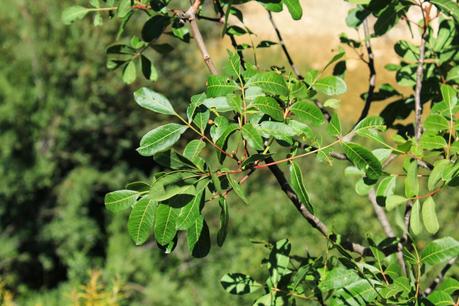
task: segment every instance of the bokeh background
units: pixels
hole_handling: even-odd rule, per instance
[[[132,98],[132,91],[141,86],[150,86],[169,97],[176,107],[183,110],[192,95],[204,89],[207,73],[194,44],[178,44],[171,54],[164,56],[152,55],[160,77],[155,83],[140,80],[129,86],[122,83],[120,71],[109,71],[106,67],[105,47],[115,40],[118,25],[116,20],[95,28],[89,18],[66,27],[62,22],[61,15],[65,7],[86,2],[74,0],[1,0],[0,5],[0,303],[7,305],[77,305],[90,298],[106,305],[248,305],[253,298],[228,296],[221,288],[218,280],[227,272],[243,272],[259,278],[261,261],[268,251],[254,241],[270,241],[287,237],[292,241],[295,252],[318,254],[327,248],[324,242],[295,211],[267,173],[256,174],[245,186],[250,199],[250,206],[243,206],[233,197],[230,202],[231,216],[229,236],[223,248],[214,247],[206,259],[193,259],[182,240],[172,255],[162,255],[153,241],[137,248],[130,240],[126,230],[127,214],[113,216],[104,209],[103,198],[106,192],[121,188],[129,181],[147,178],[160,168],[149,158],[140,157],[135,150],[142,135],[168,118],[138,109]],[[346,27],[345,18],[350,5],[341,0],[303,0],[304,15],[301,21],[293,21],[287,13],[274,14],[290,52],[301,71],[311,68],[320,69],[339,46],[339,34],[344,32],[357,39],[363,35]],[[366,232],[376,233],[374,238],[383,238],[383,233],[366,198],[356,195],[352,180],[343,179],[344,164],[328,165],[305,161],[303,166],[307,184],[320,217],[332,228],[362,242]],[[341,99],[340,113],[350,126],[357,117],[363,104],[360,96],[367,88],[368,70],[355,53],[347,49],[347,81],[349,90]],[[398,60],[392,46],[397,39],[413,39],[407,28],[401,25],[383,37],[373,40],[379,84],[394,81],[394,75],[384,69],[384,65]],[[243,5],[246,24],[256,35],[253,40],[277,40],[266,13],[258,4]],[[449,234],[457,239],[458,194],[449,193],[437,202],[449,204],[447,208],[440,207],[439,217],[443,224],[440,235]],[[200,21],[211,53],[218,65],[223,63],[229,42],[220,38],[221,26]],[[259,64],[265,68],[275,65],[288,67],[279,46],[257,52]],[[211,231],[215,232],[219,222],[217,208],[208,209]],[[138,33],[141,19],[131,24],[130,33]],[[373,112],[377,112],[384,105],[375,105]]]

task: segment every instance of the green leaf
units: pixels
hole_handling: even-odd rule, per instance
[[[178,215],[178,211],[177,209],[166,204],[159,204],[156,209],[156,218],[154,228],[155,237],[157,242],[161,245],[165,246],[174,239],[176,232],[176,224]]]
[[[426,150],[443,149],[447,146],[446,140],[442,137],[440,136],[436,136],[427,134],[423,134],[421,137],[419,144],[422,148]]]
[[[193,123],[197,126],[201,133],[205,133],[204,132],[208,124],[210,116],[210,112],[205,106],[201,105],[195,111],[193,119]]]
[[[204,148],[205,148],[206,144],[204,141],[198,139],[194,139],[187,144],[183,152],[183,155],[191,161],[202,170],[204,163],[204,161],[199,155]]]
[[[382,172],[382,168],[381,164],[377,158],[369,151],[363,147],[357,144],[353,143],[343,143],[342,145],[346,155],[352,162],[356,167],[365,172],[368,178],[375,180],[379,178]]]
[[[150,191],[150,197],[154,200],[158,202],[164,201],[172,198],[178,195],[183,196],[187,195],[186,198],[190,198],[196,194],[196,189],[194,185],[197,176],[193,173],[187,172],[170,172],[160,177],[160,178],[153,182]]]
[[[143,55],[141,55],[141,66],[142,72],[144,76],[147,80],[156,81],[158,78],[158,73],[155,67],[151,61],[146,57]]]
[[[271,97],[259,96],[254,101],[251,105],[259,110],[273,118],[275,120],[280,121],[284,121],[284,115],[283,110],[275,99]]]
[[[442,178],[442,175],[445,169],[450,165],[450,161],[448,160],[443,159],[436,162],[435,161],[434,167],[431,172],[428,179],[428,187],[429,191],[433,191]]]
[[[217,242],[218,246],[222,246],[226,238],[228,230],[229,217],[228,206],[227,202],[225,197],[220,197],[219,199],[220,213],[220,228],[217,234]]]
[[[297,195],[302,204],[304,204],[311,213],[313,213],[314,212],[312,204],[310,202],[308,194],[304,185],[303,176],[301,170],[301,169],[298,164],[294,161],[292,161],[290,168],[290,179],[291,185],[293,189]]]
[[[283,77],[275,72],[265,72],[263,73],[258,73],[251,77],[247,82],[246,86],[256,86],[261,88],[265,93],[270,94],[283,96],[287,96],[289,92],[287,85]]]
[[[455,303],[451,295],[443,291],[436,290],[430,294],[427,298],[432,304],[432,305],[439,306],[455,305]]]
[[[244,204],[248,205],[249,204],[248,199],[247,199],[243,190],[237,181],[233,178],[231,174],[227,174],[226,176],[231,187],[238,197],[242,200]]]
[[[329,96],[340,95],[346,92],[347,88],[346,84],[342,78],[335,76],[328,76],[319,80],[314,84],[314,88],[319,92]]]
[[[187,130],[187,127],[182,125],[173,123],[170,123],[159,127],[152,130],[143,136],[140,142],[140,146],[137,150],[141,156],[151,156],[159,152],[167,150],[179,140],[181,135]]]
[[[146,242],[149,236],[154,224],[154,219],[157,202],[153,201],[148,197],[144,197],[135,204],[131,211],[128,221],[128,231],[131,238],[136,245],[141,245]]]
[[[240,96],[238,95],[227,95],[227,101],[228,105],[232,108],[232,110],[238,113],[242,113],[243,111],[243,102]]]
[[[191,202],[185,206],[183,206],[180,210],[177,218],[176,227],[177,230],[186,230],[192,226],[193,226],[197,219],[201,216],[200,211],[200,207],[202,203],[203,197],[205,191],[203,190],[198,192]]]
[[[247,142],[249,146],[258,151],[262,150],[264,149],[263,140],[263,139],[255,128],[251,123],[247,123],[247,124],[243,126],[241,131],[243,137]]]
[[[220,282],[225,291],[231,294],[238,295],[243,295],[252,293],[264,287],[249,276],[239,273],[228,273],[221,278]]]
[[[381,13],[380,13],[374,26],[375,35],[380,36],[384,34],[396,25],[401,16],[403,16],[409,8],[410,6],[404,2],[400,1],[395,1],[385,6]]]
[[[312,103],[303,101],[299,101],[291,106],[290,110],[296,117],[299,121],[312,124],[317,126],[321,125],[324,121],[324,117],[321,111],[317,106]]]
[[[454,239],[450,237],[445,237],[440,239],[435,240],[428,244],[421,254],[421,258],[422,262],[430,265],[434,265],[445,262],[459,255],[459,242]]]
[[[353,130],[358,134],[363,131],[372,129],[381,131],[385,131],[386,127],[384,121],[384,119],[378,116],[370,116],[365,118],[356,125]]]
[[[211,97],[209,98],[216,97],[225,96],[228,94],[232,93],[239,88],[235,82],[231,80],[228,80],[225,76],[221,76],[212,75],[208,77],[207,84],[207,92],[206,90],[207,97]]]
[[[194,257],[199,258],[205,257],[209,253],[210,249],[210,236],[208,227],[203,217],[199,216],[196,220],[194,224],[187,230],[187,241],[188,247]]]
[[[436,204],[433,198],[432,197],[428,197],[423,203],[422,208],[422,218],[424,225],[426,229],[430,234],[434,234],[438,232],[439,228],[439,224],[436,212]]]
[[[162,35],[165,30],[169,25],[172,19],[168,16],[160,15],[159,14],[150,18],[144,25],[141,32],[142,36],[142,39],[147,42],[150,42],[157,39]]]
[[[350,269],[346,269],[341,267],[337,267],[328,272],[323,280],[319,285],[320,289],[323,291],[327,291],[337,289],[344,288],[357,281],[361,279],[357,274],[357,273]]]
[[[447,81],[452,81],[456,83],[456,84],[459,83],[459,66],[454,66],[447,74]]]
[[[277,139],[283,140],[286,138],[294,136],[298,133],[298,132],[291,127],[283,123],[279,122],[267,121],[263,121],[260,125],[260,126],[262,133],[264,133]]]
[[[288,10],[294,20],[300,20],[302,17],[303,13],[300,1],[298,0],[283,0],[283,2],[287,7]]]
[[[233,107],[229,105],[228,100],[226,97],[217,97],[215,98],[208,98],[203,101],[203,103],[206,107],[210,109],[214,109],[218,112],[226,112],[233,111]]]
[[[454,292],[459,291],[459,281],[455,279],[450,277],[446,277],[439,285],[436,290],[440,290],[445,292],[449,294],[453,294]]]
[[[422,228],[421,217],[421,211],[420,202],[417,200],[412,207],[410,217],[410,227],[414,235],[418,235],[422,232],[423,226]]]
[[[67,25],[77,20],[81,20],[82,19],[90,12],[92,11],[90,10],[92,9],[81,6],[72,6],[68,8],[67,8],[63,11],[62,18],[63,23]]]
[[[386,202],[386,207],[388,211],[392,210],[397,207],[408,202],[409,199],[406,198],[402,196],[396,195],[391,195],[387,197]]]
[[[396,176],[389,176],[382,179],[377,188],[376,193],[376,199],[377,203],[381,206],[384,206],[386,202],[386,198],[394,194],[395,186],[396,188]]]
[[[203,102],[206,98],[206,97],[205,93],[200,93],[202,94],[192,96],[191,98],[191,102],[187,108],[187,112],[188,122],[191,122],[194,116],[196,110]]]
[[[134,61],[130,61],[124,68],[122,76],[123,81],[127,84],[132,84],[136,79],[137,75],[136,68],[136,64]]]
[[[456,106],[457,102],[457,93],[455,89],[451,86],[442,84],[440,87],[443,100],[448,106],[450,114],[454,114],[454,107]]]
[[[241,70],[240,58],[238,54],[236,52],[232,52],[228,50],[227,49],[228,56],[228,60],[224,67],[224,70],[229,76],[238,77],[240,76]]]
[[[129,208],[134,205],[136,201],[139,196],[139,192],[131,190],[120,190],[112,192],[106,194],[104,200],[105,205],[108,210],[112,212],[116,213]]]
[[[424,123],[424,128],[428,131],[436,132],[445,131],[449,129],[449,122],[446,118],[441,115],[435,114],[430,114]]]
[[[168,99],[162,95],[146,87],[142,87],[134,92],[134,98],[137,104],[142,107],[151,111],[163,114],[170,115],[175,115],[176,113]]]
[[[123,18],[127,16],[131,10],[131,0],[120,0],[120,1],[118,6],[117,15],[119,18]]]
[[[459,8],[458,4],[451,0],[430,0],[430,2],[437,6],[443,13],[450,15],[456,19],[456,22],[459,22]]]
[[[407,170],[407,174],[405,180],[405,196],[409,198],[417,196],[419,193],[419,183],[417,175],[418,173],[418,167],[417,162],[418,161],[414,160],[408,165]]]
[[[327,127],[327,129],[330,135],[334,137],[337,137],[341,135],[342,133],[342,129],[340,120],[337,114],[335,112],[331,114],[331,119]]]

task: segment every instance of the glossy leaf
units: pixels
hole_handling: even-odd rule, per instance
[[[436,204],[433,198],[429,197],[423,202],[422,207],[422,218],[424,225],[426,229],[430,234],[434,234],[438,232],[440,226],[438,220],[436,212]]]
[[[139,196],[139,192],[131,190],[120,190],[112,192],[106,194],[104,200],[105,205],[108,210],[112,212],[116,213],[129,208],[134,205],[136,201]]]
[[[148,197],[144,197],[135,204],[130,214],[128,221],[128,231],[131,238],[136,245],[141,245],[146,242],[150,234],[154,224],[154,219],[157,202],[153,201]]]
[[[410,219],[410,229],[412,230],[413,234],[417,236],[421,233],[423,228],[421,220],[421,211],[420,202],[417,200],[413,205],[411,210]]]
[[[207,92],[206,90],[207,97],[211,97],[209,98],[216,97],[225,96],[228,94],[232,93],[239,88],[233,81],[229,80],[225,77],[221,76],[212,75],[208,77],[207,82]]]
[[[324,117],[320,109],[312,103],[308,102],[300,101],[292,105],[290,110],[295,116],[299,121],[303,122],[310,123],[317,126],[324,122]]]
[[[169,115],[175,115],[176,113],[171,104],[169,100],[164,96],[146,87],[142,87],[134,92],[134,98],[137,104],[146,109],[159,113]]]
[[[388,211],[392,210],[397,207],[408,202],[409,199],[406,198],[398,195],[390,195],[392,196],[388,196],[386,200],[386,207]]]
[[[254,279],[249,276],[239,273],[228,273],[221,278],[220,282],[225,291],[231,294],[239,295],[243,295],[255,292],[257,290],[261,289],[263,286],[255,281]]]
[[[353,143],[343,143],[342,145],[345,153],[347,157],[351,160],[356,167],[365,172],[369,179],[378,179],[382,172],[382,168],[381,164],[377,158],[369,151],[363,147],[357,144]]]
[[[63,11],[62,18],[63,23],[67,25],[77,20],[80,20],[84,18],[91,10],[92,9],[81,6],[72,6],[68,8],[67,8]]]
[[[147,42],[150,42],[157,39],[162,35],[165,30],[169,25],[171,21],[170,17],[158,14],[150,18],[144,25],[141,33],[142,35],[142,39]]]
[[[248,199],[247,199],[243,190],[239,184],[233,177],[231,174],[227,174],[226,176],[235,194],[242,200],[244,204],[248,205],[249,204]]]
[[[273,98],[271,97],[260,96],[262,97],[257,97],[251,105],[252,106],[258,109],[262,112],[270,116],[275,120],[280,121],[284,121],[284,117],[283,110],[279,105],[277,101]]]
[[[252,124],[248,123],[248,124],[244,125],[241,130],[243,138],[246,140],[249,146],[258,151],[264,149],[263,140],[263,139],[259,133],[254,127]]]
[[[287,85],[283,77],[275,72],[265,72],[263,73],[258,73],[249,79],[246,85],[249,86],[256,86],[261,88],[265,93],[270,94],[276,95],[287,96],[289,92]]]
[[[428,244],[421,254],[421,258],[422,262],[430,265],[434,265],[445,262],[455,257],[459,256],[459,242],[454,239],[450,237],[446,237],[439,239],[435,240]]]
[[[347,90],[347,86],[343,79],[339,77],[335,76],[328,76],[319,80],[314,84],[314,88],[318,91],[326,95],[332,96],[336,95],[340,95],[346,92]]]
[[[417,176],[418,172],[418,167],[417,162],[418,161],[414,160],[408,165],[407,170],[407,172],[405,180],[405,196],[409,198],[417,196],[419,193],[419,181]]]
[[[151,156],[159,152],[165,151],[175,144],[179,140],[181,135],[187,130],[187,127],[179,124],[171,123],[167,124],[159,127],[152,130],[143,136],[140,142],[140,146],[137,150],[141,156]]]
[[[159,204],[156,209],[156,215],[154,229],[155,236],[156,240],[159,244],[164,246],[168,244],[168,243],[172,241],[176,233],[176,224],[178,215],[178,211],[177,209],[166,204]]]
[[[286,5],[289,12],[294,20],[300,20],[303,14],[303,13],[300,1],[298,0],[283,0],[283,3]]]
[[[203,191],[198,192],[191,202],[181,208],[178,214],[176,225],[176,230],[186,230],[192,226],[201,215],[200,210],[200,206],[201,206],[204,194],[204,189]]]
[[[311,203],[310,204],[309,196],[304,185],[303,175],[302,174],[301,169],[298,164],[294,161],[293,160],[290,166],[290,182],[293,189],[298,196],[298,197],[302,204],[304,204],[310,212],[314,212],[313,207]]]
[[[226,198],[222,197],[219,198],[220,214],[220,229],[218,230],[217,237],[217,242],[218,246],[222,246],[226,238],[228,230],[229,217],[228,204],[226,200]]]

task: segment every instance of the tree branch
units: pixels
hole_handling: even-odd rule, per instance
[[[415,101],[415,135],[416,140],[420,139],[422,132],[422,107],[421,94],[423,82],[424,72],[425,51],[426,37],[428,25],[425,17],[425,13],[423,8],[421,4],[421,9],[424,20],[423,31],[421,37],[421,41],[419,49],[420,52],[416,74]]]
[[[393,229],[383,208],[378,205],[375,190],[372,188],[369,193],[368,196],[378,220],[382,227],[387,237],[392,238],[396,237]],[[397,252],[397,259],[401,267],[404,274],[406,275],[406,265],[403,257],[403,253],[401,251],[402,246],[400,242],[398,246],[401,250]]]
[[[277,180],[282,189],[300,214],[306,219],[311,226],[319,231],[325,238],[329,239],[329,232],[328,228],[318,217],[311,213],[299,199],[297,195],[290,185],[281,169],[276,165],[272,165],[268,167]],[[364,255],[366,252],[366,248],[359,244],[345,241],[342,245],[349,250],[357,253],[360,255]],[[272,163],[275,161],[270,157],[265,161],[268,163]]]
[[[363,23],[364,34],[365,38],[364,39],[368,57],[368,61],[366,61],[370,73],[369,78],[369,87],[368,89],[364,107],[356,123],[356,124],[368,116],[371,106],[374,94],[376,83],[376,71],[374,61],[374,55],[370,39],[371,36],[369,32],[368,19],[365,19]]]
[[[196,16],[197,13],[201,4],[201,0],[196,0],[186,12],[185,11],[184,17],[190,24],[190,29],[191,33],[194,38],[199,49],[201,53],[202,57],[210,72],[215,75],[219,73],[218,72],[208,51],[201,33],[197,23]]]
[[[301,80],[303,80],[303,76],[302,76],[294,63],[292,58],[287,48],[279,29],[276,24],[273,18],[271,11],[267,10],[269,18],[269,19],[274,29],[280,44],[289,64],[297,78]]]
[[[240,59],[240,63],[243,69],[244,67],[245,69],[245,61],[244,56],[242,50],[239,46],[233,34],[227,34],[229,33],[225,34],[228,35],[230,39],[232,45],[238,54]],[[215,0],[214,3],[219,15],[220,15],[220,19],[224,21],[225,17],[225,13],[221,4],[218,0]]]
[[[447,273],[453,266],[455,264],[456,258],[454,258],[450,260],[440,272],[438,275],[433,281],[429,287],[424,291],[423,295],[426,296],[433,292],[440,283],[444,280],[445,276]]]

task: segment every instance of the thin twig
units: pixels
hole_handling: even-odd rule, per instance
[[[293,61],[293,60],[287,48],[279,29],[276,24],[273,18],[271,11],[267,10],[269,18],[269,19],[275,31],[280,44],[289,64],[297,78],[301,80],[303,79],[303,77],[300,73]]]
[[[374,60],[374,54],[372,48],[371,42],[370,40],[371,36],[369,32],[368,19],[365,19],[363,23],[364,35],[365,35],[364,39],[368,57],[368,61],[365,61],[368,67],[370,75],[369,76],[369,86],[366,97],[365,102],[364,108],[363,108],[359,118],[356,122],[356,124],[368,116],[371,106],[374,94],[376,83],[376,72]]]
[[[419,49],[420,52],[416,74],[415,101],[415,137],[418,141],[422,133],[422,104],[421,97],[422,87],[423,83],[424,71],[425,51],[426,37],[428,26],[424,10],[421,5],[421,9],[424,20],[423,31],[421,37],[421,41]]]
[[[454,266],[456,259],[457,258],[454,258],[449,261],[448,262],[433,281],[429,287],[425,289],[423,295],[426,296],[433,292],[436,288],[443,280],[444,279],[447,272]]]
[[[240,63],[243,68],[245,68],[245,61],[244,56],[242,50],[239,46],[233,34],[226,33],[229,37],[232,45],[238,54],[240,59]],[[215,0],[214,2],[218,12],[220,15],[220,19],[224,20],[225,18],[225,13],[221,4],[218,0]]]
[[[196,0],[187,11],[184,15],[185,20],[187,20],[190,24],[190,30],[193,37],[201,53],[202,57],[210,72],[215,75],[219,73],[218,72],[212,59],[210,56],[199,28],[198,23],[197,25],[196,15],[198,11],[201,4],[201,0]]]
[[[300,201],[297,195],[290,185],[281,169],[277,165],[273,159],[270,157],[265,161],[270,164],[269,168],[277,180],[282,189],[300,214],[306,219],[311,226],[319,231],[325,238],[330,239],[328,227],[316,216],[308,210],[304,204]],[[366,248],[359,244],[345,241],[342,245],[351,251],[362,255],[366,254]]]
[[[378,220],[382,227],[387,237],[392,238],[396,237],[393,229],[383,208],[378,205],[375,190],[372,188],[369,193],[368,196]],[[399,250],[396,255],[399,263],[404,274],[406,275],[406,265],[403,257],[403,253]],[[401,250],[402,246],[400,243],[399,247]]]

